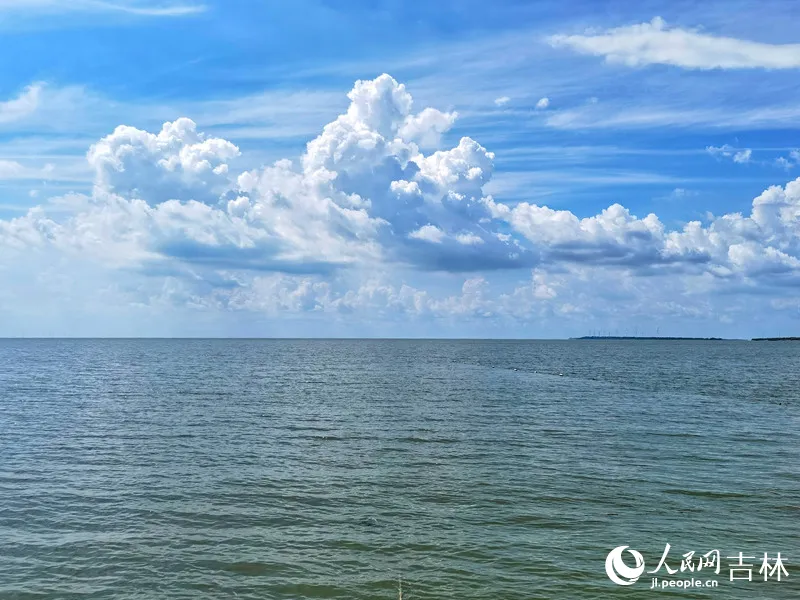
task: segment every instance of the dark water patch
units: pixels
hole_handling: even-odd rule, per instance
[[[755,497],[751,494],[732,492],[724,492],[701,490],[675,489],[665,489],[664,492],[668,494],[689,496],[701,498],[722,499],[732,499],[745,498],[752,499]]]

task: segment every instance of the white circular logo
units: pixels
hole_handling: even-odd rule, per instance
[[[620,546],[612,550],[608,555],[606,559],[605,566],[608,577],[616,584],[625,586],[634,584],[643,573],[645,568],[642,554],[635,550],[631,549],[627,546]],[[622,558],[622,554],[626,549],[634,558],[636,566],[632,568],[626,565]]]

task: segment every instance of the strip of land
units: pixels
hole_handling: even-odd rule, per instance
[[[679,340],[702,341],[723,341],[723,338],[712,337],[708,338],[696,337],[680,337],[658,336],[581,336],[583,337],[569,338],[575,340]]]
[[[695,341],[726,341],[726,338],[710,337],[706,338],[700,337],[682,337],[660,336],[584,336],[580,337],[568,338],[574,340],[672,340]],[[800,341],[800,337],[760,337],[751,339],[751,341]]]

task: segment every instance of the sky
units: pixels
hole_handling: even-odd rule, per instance
[[[739,337],[800,335],[800,33],[800,4],[777,1],[682,2],[528,1],[273,0],[0,0],[0,265],[0,336],[127,337],[131,336],[559,338],[594,334]]]

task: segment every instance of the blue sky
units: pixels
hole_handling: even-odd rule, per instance
[[[5,50],[0,59],[0,335],[122,335],[560,337],[593,333],[732,336],[797,335],[800,325],[800,182],[800,140],[798,7],[786,2],[322,2],[221,2],[0,0],[0,22]]]

